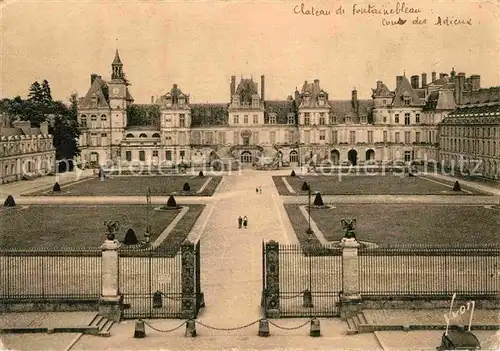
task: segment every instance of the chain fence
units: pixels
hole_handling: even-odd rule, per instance
[[[280,329],[287,330],[296,330],[301,328],[305,326],[310,323],[312,319],[310,319],[304,323],[294,327],[286,327],[280,326],[275,323],[271,321],[269,321],[270,324]]]
[[[146,325],[152,329],[159,332],[166,333],[172,332],[177,330],[181,328],[187,322],[183,321],[179,326],[169,329],[166,329],[164,330],[153,327],[152,325],[143,320],[139,320],[141,321]]]

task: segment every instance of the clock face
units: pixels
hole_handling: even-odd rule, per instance
[[[120,92],[120,89],[118,87],[114,87],[112,90],[113,94],[116,95]]]

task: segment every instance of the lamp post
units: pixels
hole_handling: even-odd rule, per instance
[[[313,306],[312,299],[312,244],[312,236],[313,232],[311,228],[311,188],[309,183],[308,186],[308,228],[306,232],[308,235],[307,242],[308,240],[308,249],[309,261],[308,259],[309,267],[309,276],[308,289],[304,292],[303,301],[303,307],[310,308],[310,313],[312,318],[312,310]]]
[[[151,202],[151,194],[150,187],[147,188],[146,199],[147,203],[146,210],[146,231],[144,235],[146,240],[146,243],[149,243],[150,239],[150,235],[149,218],[149,209]]]
[[[311,222],[311,187],[309,183],[308,186],[308,228],[306,232],[308,234],[311,236],[312,235]]]

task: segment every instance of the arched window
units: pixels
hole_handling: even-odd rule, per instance
[[[155,133],[151,136],[154,138],[160,138],[160,135],[157,133]]]
[[[128,138],[132,138],[135,136],[131,133],[129,133],[125,136]]]
[[[139,138],[147,138],[147,135],[145,133],[141,133],[139,136]]]
[[[101,121],[106,121],[107,119],[106,115],[104,114],[102,115],[101,116]]]

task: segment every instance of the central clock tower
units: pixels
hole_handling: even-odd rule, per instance
[[[127,80],[123,71],[123,64],[121,60],[117,49],[116,51],[115,57],[112,63],[112,72],[111,79],[108,83],[109,104],[111,109],[111,134],[112,158],[119,158],[120,156],[119,146],[124,136],[125,129],[127,126],[127,107],[131,104],[133,100],[128,91],[129,82]]]

